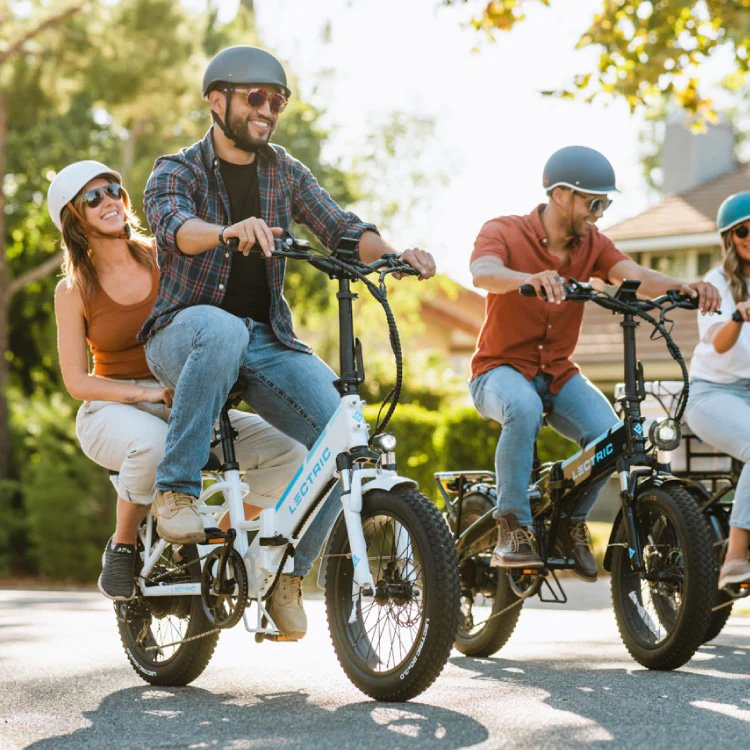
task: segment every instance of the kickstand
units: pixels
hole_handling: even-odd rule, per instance
[[[549,572],[555,584],[554,589],[547,575],[542,578],[542,585],[539,590],[538,593],[539,600],[543,602],[564,604],[567,603],[568,599],[558,578],[554,570],[550,569]],[[545,585],[549,591],[552,597],[553,598],[545,598],[543,594]]]

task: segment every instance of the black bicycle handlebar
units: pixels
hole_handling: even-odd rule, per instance
[[[744,322],[744,320],[740,312],[736,310],[735,310],[731,316],[731,320],[735,322],[740,323]]]
[[[583,283],[573,279],[568,279],[563,285],[566,301],[591,301],[607,309],[624,312],[631,311],[634,307],[642,311],[647,311],[655,309],[662,309],[666,302],[670,303],[670,309],[677,307],[685,309],[697,309],[699,305],[698,298],[686,295],[675,289],[669,290],[665,294],[653,299],[642,299],[633,297],[628,299],[622,299],[618,297],[619,291],[613,295],[607,292],[596,290],[589,284]],[[532,284],[524,284],[519,287],[519,293],[523,296],[531,297],[538,296],[545,300],[547,299],[546,291],[542,287],[538,293]]]
[[[309,242],[295,238],[290,232],[286,232],[280,237],[275,238],[271,257],[275,257],[307,261],[319,270],[330,275],[334,275],[341,270],[346,270],[359,277],[377,272],[383,275],[397,273],[405,276],[410,275],[419,276],[420,272],[404,261],[397,254],[388,254],[368,264],[363,263],[351,252],[334,253],[328,254],[313,249]],[[239,238],[228,238],[225,245],[233,250],[239,250]]]

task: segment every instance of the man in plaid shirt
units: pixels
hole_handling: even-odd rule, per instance
[[[338,406],[339,396],[333,385],[336,374],[296,337],[283,291],[285,260],[271,257],[274,239],[295,221],[306,226],[331,250],[346,236],[359,238],[359,257],[367,263],[395,250],[379,236],[376,228],[338,206],[305,166],[269,140],[290,94],[282,65],[270,54],[254,47],[239,46],[223,50],[208,64],[203,81],[203,95],[209,102],[214,125],[202,140],[177,154],[158,158],[146,188],[145,205],[148,220],[157,241],[161,278],[158,297],[141,333],[149,366],[158,380],[175,391],[163,461],[157,470],[157,492],[154,506],[159,533],[166,541],[189,542],[203,540],[203,526],[194,504],[201,487],[200,471],[208,457],[213,424],[241,367],[247,383],[243,397],[266,421],[310,448]],[[293,640],[304,636],[307,626],[301,595],[301,580],[309,571],[339,510],[338,491],[334,491],[296,549],[293,574],[280,576],[268,610],[282,633]],[[432,255],[420,249],[408,249],[401,256],[427,279],[436,273]],[[237,237],[240,251],[232,253],[225,242]]]

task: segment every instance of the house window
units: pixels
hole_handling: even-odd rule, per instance
[[[718,265],[721,259],[721,253],[717,251],[712,252],[700,252],[697,257],[697,271],[699,276],[704,276],[710,269],[716,265]]]
[[[689,270],[689,263],[686,254],[681,253],[679,254],[655,254],[651,255],[651,268],[667,275],[682,278],[687,278]]]

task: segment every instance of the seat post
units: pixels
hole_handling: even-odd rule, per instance
[[[224,460],[222,467],[222,471],[235,470],[239,470],[239,466],[236,460],[234,440],[237,434],[232,426],[229,416],[230,403],[228,401],[222,409],[219,421],[221,443]]]

